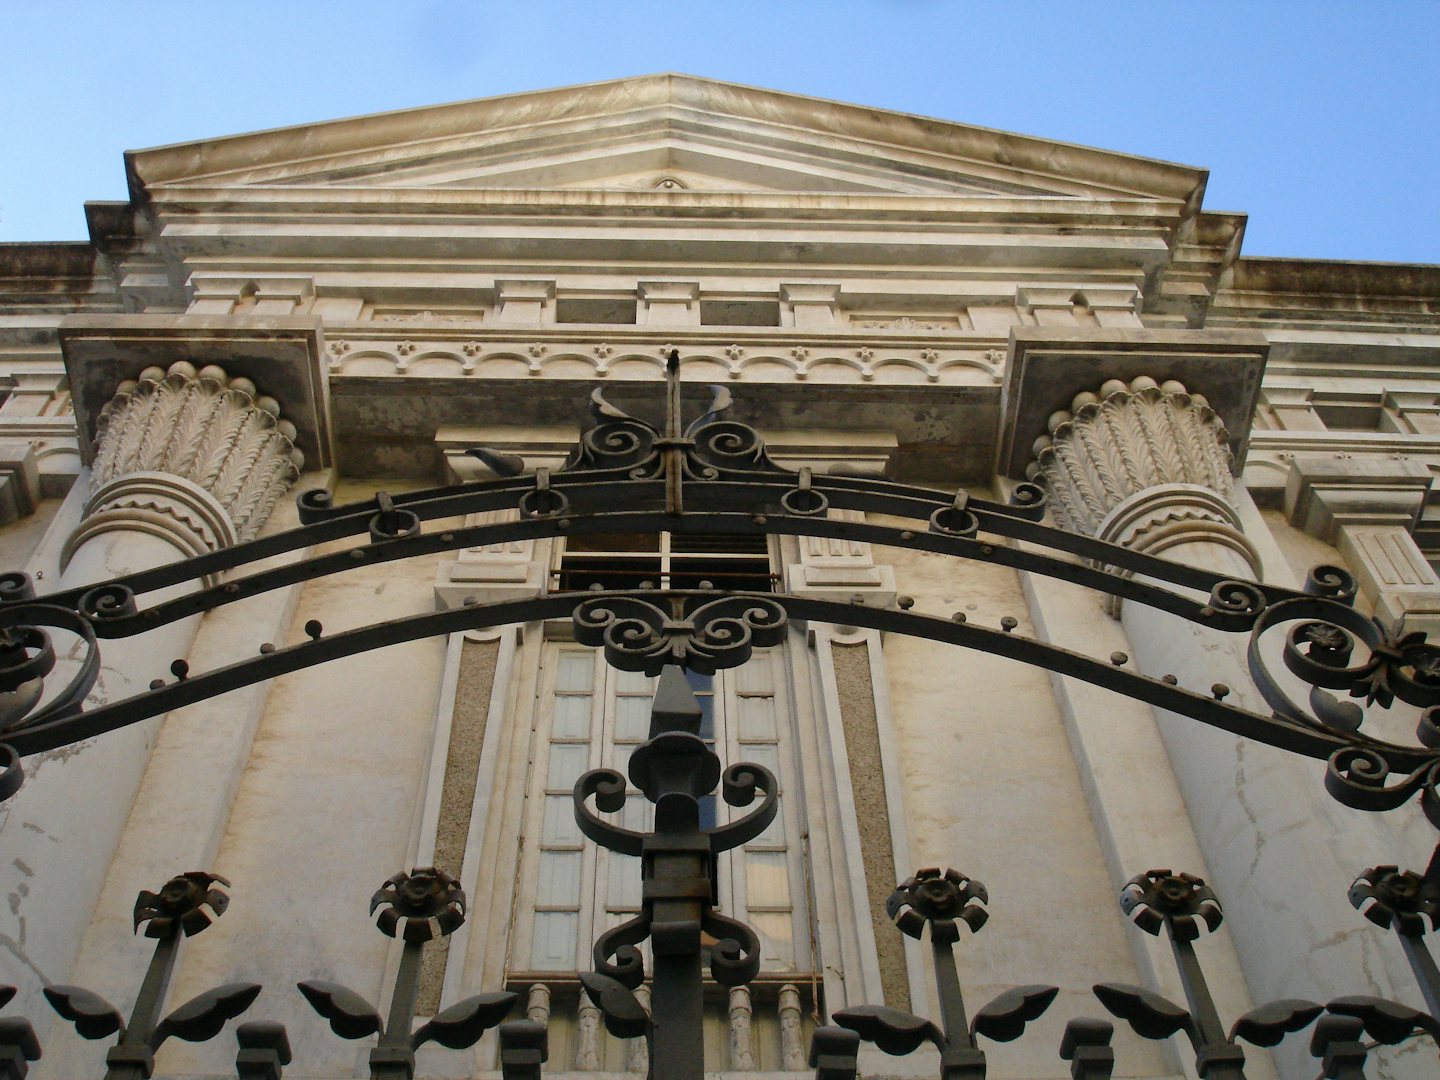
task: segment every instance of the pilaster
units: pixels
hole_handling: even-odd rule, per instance
[[[152,366],[118,387],[99,415],[90,494],[80,522],[63,547],[59,589],[64,590],[147,569],[246,539],[259,530],[305,458],[294,444],[296,428],[279,417],[280,407],[245,378],[231,378],[223,369],[177,361],[167,370]],[[0,889],[28,900],[0,923],[0,933],[27,942],[26,961],[45,983],[68,981],[89,926],[127,925],[123,916],[135,888],[122,889],[120,916],[99,906],[107,880],[123,872],[115,856],[165,721],[156,718],[34,758],[27,763],[28,781],[0,817],[0,836],[22,876],[0,867]],[[189,653],[200,621],[196,615],[167,624],[140,639],[105,640],[102,647],[103,676],[92,693],[91,704],[131,697]],[[183,772],[193,777],[215,766],[213,752],[189,760]],[[162,602],[199,586],[190,582],[147,595],[147,601]],[[56,663],[56,678],[62,683],[82,658],[68,654]],[[111,956],[116,950],[109,938],[89,955]],[[26,930],[30,913],[44,909],[47,917]],[[58,1074],[75,1074],[70,1062]]]

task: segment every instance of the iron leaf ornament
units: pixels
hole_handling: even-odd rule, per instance
[[[978,1047],[977,1035],[999,1042],[1013,1041],[1023,1034],[1028,1023],[1042,1016],[1058,994],[1058,987],[1042,985],[1022,986],[1000,993],[968,1022],[954,952],[962,923],[976,934],[988,922],[988,893],[983,883],[953,869],[923,868],[897,886],[886,901],[886,911],[901,932],[920,941],[928,927],[942,1024],[891,1008],[869,1005],[853,1006],[832,1014],[833,1023],[892,1055],[909,1054],[928,1041],[939,1048],[943,1080],[984,1080],[987,1054]],[[811,1051],[812,1061],[825,1056],[821,1042],[832,1038],[826,1028],[817,1028]]]
[[[82,1038],[97,1040],[119,1035],[116,1043],[107,1054],[107,1080],[148,1080],[154,1069],[154,1052],[170,1037],[192,1042],[206,1042],[218,1036],[227,1022],[240,1016],[252,1005],[261,991],[259,983],[235,982],[203,992],[162,1017],[168,988],[183,940],[203,932],[226,911],[230,898],[220,887],[230,883],[217,874],[195,871],[174,876],[157,891],[141,890],[133,908],[134,930],[155,941],[155,947],[127,1024],[117,1009],[101,996],[83,987],[58,985],[44,988],[45,998],[60,1017],[70,1022]]]
[[[321,980],[307,980],[297,983],[298,989],[317,1014],[328,1022],[332,1032],[343,1039],[352,1040],[364,1038],[381,1030],[383,1022],[379,1012],[362,995],[340,984]]]
[[[429,1040],[451,1049],[465,1049],[474,1045],[486,1031],[500,1023],[511,1011],[518,997],[512,992],[489,992],[471,996],[441,1011],[415,1031],[411,1038],[411,1047],[417,1049]]]
[[[372,894],[369,909],[379,931],[404,943],[391,995],[388,1017],[384,1017],[364,996],[341,984],[318,980],[304,980],[297,985],[304,998],[340,1038],[352,1040],[380,1035],[368,1058],[374,1080],[413,1080],[416,1050],[428,1041],[452,1049],[467,1049],[506,1017],[518,998],[513,992],[478,993],[441,1011],[412,1033],[425,943],[450,934],[463,925],[466,912],[466,895],[454,878],[436,867],[424,867],[392,875]]]
[[[1305,1029],[1321,1015],[1325,1007],[1303,999],[1288,999],[1262,1005],[1241,1016],[1227,1033],[1212,997],[1193,944],[1205,933],[1215,933],[1223,923],[1223,910],[1215,893],[1199,876],[1167,869],[1153,869],[1132,878],[1120,892],[1121,911],[1145,933],[1168,937],[1188,1003],[1188,1010],[1149,989],[1118,983],[1098,983],[1092,990],[1109,1012],[1126,1022],[1144,1039],[1161,1040],[1184,1032],[1194,1051],[1197,1072],[1208,1080],[1244,1080],[1245,1055],[1237,1039],[1267,1048],[1277,1045],[1287,1035]]]

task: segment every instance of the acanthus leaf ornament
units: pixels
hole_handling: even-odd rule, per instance
[[[1044,486],[1053,497],[1052,510],[1065,527],[1090,536],[1098,532],[1106,515],[1126,499],[1158,484],[1183,484],[1203,486],[1229,501],[1233,487],[1228,434],[1220,419],[1201,395],[1192,395],[1177,381],[1160,382],[1143,375],[1127,383],[1112,379],[1102,385],[1097,393],[1076,394],[1068,410],[1057,411],[1048,419],[1048,433],[1037,440],[1029,478]]]
[[[249,379],[230,376],[215,364],[198,369],[184,360],[165,368],[146,368],[137,379],[123,382],[100,414],[87,515],[99,517],[111,511],[138,509],[173,519],[175,528],[191,530],[198,545],[210,548],[253,538],[305,463],[295,425],[282,417],[279,403],[261,394]],[[146,483],[138,477],[174,477],[182,487],[168,493],[164,484]],[[212,507],[228,518],[223,524],[213,518]],[[196,490],[196,498],[185,497],[185,484]]]

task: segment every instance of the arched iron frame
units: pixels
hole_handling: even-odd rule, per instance
[[[0,799],[21,787],[22,757],[90,738],[247,685],[374,649],[437,635],[539,620],[573,618],[578,641],[603,647],[610,664],[654,674],[683,665],[703,671],[736,665],[792,620],[849,625],[954,644],[1070,676],[1228,732],[1327,762],[1326,786],[1344,804],[1367,810],[1393,810],[1419,791],[1425,815],[1440,827],[1440,651],[1418,634],[1394,640],[1353,608],[1354,580],[1338,567],[1317,567],[1303,591],[1233,579],[1046,526],[1043,490],[1020,483],[1007,505],[850,471],[821,475],[777,466],[754,429],[726,417],[730,395],[717,386],[709,412],[682,424],[678,360],[671,356],[664,427],[620,413],[594,392],[591,426],[560,469],[526,472],[523,460],[476,448],[498,478],[335,506],[324,490],[299,496],[301,527],[97,585],[39,596],[24,573],[0,577]],[[906,600],[889,609],[791,594],[645,589],[554,594],[466,606],[327,634],[316,622],[306,626],[310,639],[201,673],[175,663],[174,677],[132,697],[86,708],[105,640],[132,636],[280,588],[361,567],[486,545],[598,533],[659,533],[823,537],[910,549],[1058,578],[1224,633],[1248,634],[1250,673],[1271,714],[1227,702],[1222,687],[1195,689],[1133,670],[1125,657],[1096,658],[1000,628],[910,611]],[[774,779],[757,766],[733,766],[723,774],[726,797],[740,806],[762,797],[760,809],[705,838],[676,808],[693,780],[664,779],[663,762],[695,759],[682,695],[665,703],[657,696],[651,744],[656,772],[642,788],[659,809],[656,831],[691,836],[686,874],[721,850],[759,833],[774,815]],[[633,945],[652,932],[659,894],[638,925],[611,930],[596,944],[597,982],[587,986],[614,1030],[649,1034],[659,1054],[681,1054],[676,1039],[661,1040],[660,1019],[639,1021],[624,993],[639,982]],[[982,888],[954,874],[907,882],[894,914],[907,934],[930,924],[939,968]],[[623,801],[624,776],[602,772],[580,778],[575,792],[577,821],[592,840],[634,854],[650,851],[645,837],[620,830],[590,812]],[[1375,739],[1362,729],[1363,712],[1331,689],[1386,708],[1397,698],[1423,710],[1414,746]],[[754,934],[705,906],[706,929],[735,947],[710,957],[717,978],[744,981],[755,972]],[[1268,667],[1261,635],[1287,625],[1282,655],[1286,668],[1313,688],[1307,704],[1295,702]],[[56,663],[54,630],[84,640],[85,656],[62,689],[39,692]],[[948,1075],[983,1075],[983,1053],[957,1043],[948,1014],[945,1034],[921,1033],[946,1049]],[[518,511],[518,520],[458,528],[427,523],[500,509]],[[846,1026],[883,1045],[898,1021],[856,1014]],[[349,540],[354,546],[264,569],[249,569],[263,560]],[[832,1031],[812,1052],[817,1061],[844,1060],[853,1048]],[[901,519],[898,525],[830,518],[832,507]],[[193,591],[145,607],[144,595],[185,584]],[[926,896],[949,889],[953,912],[926,907]],[[941,1002],[964,1018],[956,983]],[[695,1061],[667,1075],[698,1075]]]

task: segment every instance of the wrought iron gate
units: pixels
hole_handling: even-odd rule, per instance
[[[646,1039],[654,1077],[698,1080],[705,1068],[701,1039],[703,964],[721,985],[741,986],[756,976],[761,959],[754,931],[715,910],[717,855],[759,835],[777,814],[777,780],[760,764],[724,764],[697,733],[698,712],[681,670],[709,673],[745,663],[755,646],[777,643],[794,620],[844,624],[951,643],[1077,678],[1181,716],[1326,763],[1325,787],[1341,803],[1364,811],[1395,811],[1417,794],[1426,818],[1440,828],[1440,650],[1417,635],[1393,639],[1351,606],[1356,587],[1344,569],[1317,567],[1303,591],[1232,579],[1042,525],[1044,491],[1021,483],[1008,506],[851,472],[821,476],[776,466],[756,431],[725,416],[729,395],[718,387],[709,412],[683,424],[677,356],[670,358],[664,429],[617,411],[596,390],[590,427],[561,469],[527,471],[522,460],[476,448],[498,479],[335,506],[325,491],[300,495],[302,527],[86,588],[38,596],[23,573],[0,576],[0,799],[20,790],[25,756],[105,733],[253,683],[385,646],[440,634],[545,619],[572,618],[578,642],[601,648],[611,666],[660,676],[648,741],[632,755],[628,779],[656,809],[652,832],[625,830],[598,816],[624,804],[627,777],[612,770],[593,770],[575,781],[575,821],[592,842],[642,860],[643,913],[600,937],[582,986],[615,1036]],[[1225,633],[1248,636],[1250,673],[1271,714],[1229,703],[1227,686],[1191,687],[1136,671],[1123,653],[1096,658],[1017,634],[1011,618],[994,627],[917,613],[905,597],[885,609],[788,594],[735,593],[715,588],[606,590],[479,604],[329,634],[312,620],[307,641],[201,673],[176,660],[169,680],[125,700],[86,708],[106,640],[136,635],[279,588],[360,567],[499,542],[591,534],[658,533],[831,537],[923,551],[1060,578]],[[1313,1025],[1311,1048],[1325,1077],[1362,1077],[1368,1046],[1440,1033],[1440,976],[1423,940],[1440,912],[1440,857],[1421,873],[1381,865],[1358,873],[1349,897],[1370,921],[1396,931],[1426,1002],[1426,1013],[1367,996],[1271,1002],[1225,1025],[1211,1000],[1194,942],[1221,924],[1220,902],[1203,880],[1164,868],[1144,871],[1125,887],[1120,902],[1140,931],[1168,936],[1187,1000],[1184,1007],[1137,986],[1097,984],[1097,1001],[1147,1039],[1186,1035],[1201,1076],[1227,1080],[1244,1076],[1242,1041],[1266,1047]],[[955,953],[962,931],[983,928],[988,898],[983,884],[957,871],[929,868],[897,886],[887,908],[901,933],[930,942],[941,1014],[938,1023],[879,1005],[842,1009],[814,1033],[809,1062],[824,1080],[853,1078],[862,1039],[893,1055],[936,1046],[946,1080],[985,1076],[983,1040],[1012,1041],[1053,1002],[1056,987],[1018,986],[968,1015]],[[348,987],[312,980],[299,989],[342,1039],[379,1038],[369,1057],[373,1077],[410,1078],[422,1043],[465,1049],[497,1025],[500,1065],[507,1078],[538,1077],[546,1058],[546,1029],[532,1020],[508,1020],[515,994],[481,993],[449,1006],[413,1031],[421,949],[463,923],[467,898],[442,871],[423,867],[387,880],[370,902],[380,930],[405,942],[387,1017]],[[139,897],[134,919],[157,944],[130,1019],[82,987],[47,987],[50,1004],[87,1039],[110,1039],[108,1077],[148,1077],[165,1039],[209,1040],[250,1007],[259,986],[226,984],[165,1013],[168,984],[180,944],[226,910],[225,881],[191,872]],[[1080,1016],[1069,1022],[1060,1052],[1077,1078],[1109,1077],[1114,1062],[1109,1022]],[[252,1021],[237,1028],[239,1076],[278,1078],[290,1055],[283,1027]],[[1364,730],[1365,709],[1331,690],[1383,711],[1399,700],[1423,710],[1414,745],[1379,740]],[[0,1075],[21,1078],[41,1050],[25,1019],[0,1019]],[[1283,667],[1313,688],[1304,702],[1291,698],[1260,641],[1269,630],[1283,636]],[[45,685],[56,669],[56,632],[81,641],[83,657],[63,686]],[[723,826],[702,827],[698,801],[716,791],[747,814]],[[426,528],[426,523],[482,511],[519,509],[519,520],[462,528]],[[350,548],[248,572],[257,562],[326,542],[352,540]],[[904,519],[899,526],[827,517],[831,507]],[[653,958],[649,1010],[634,993],[647,976],[638,946],[648,940]],[[194,592],[142,606],[147,593],[199,583]]]

